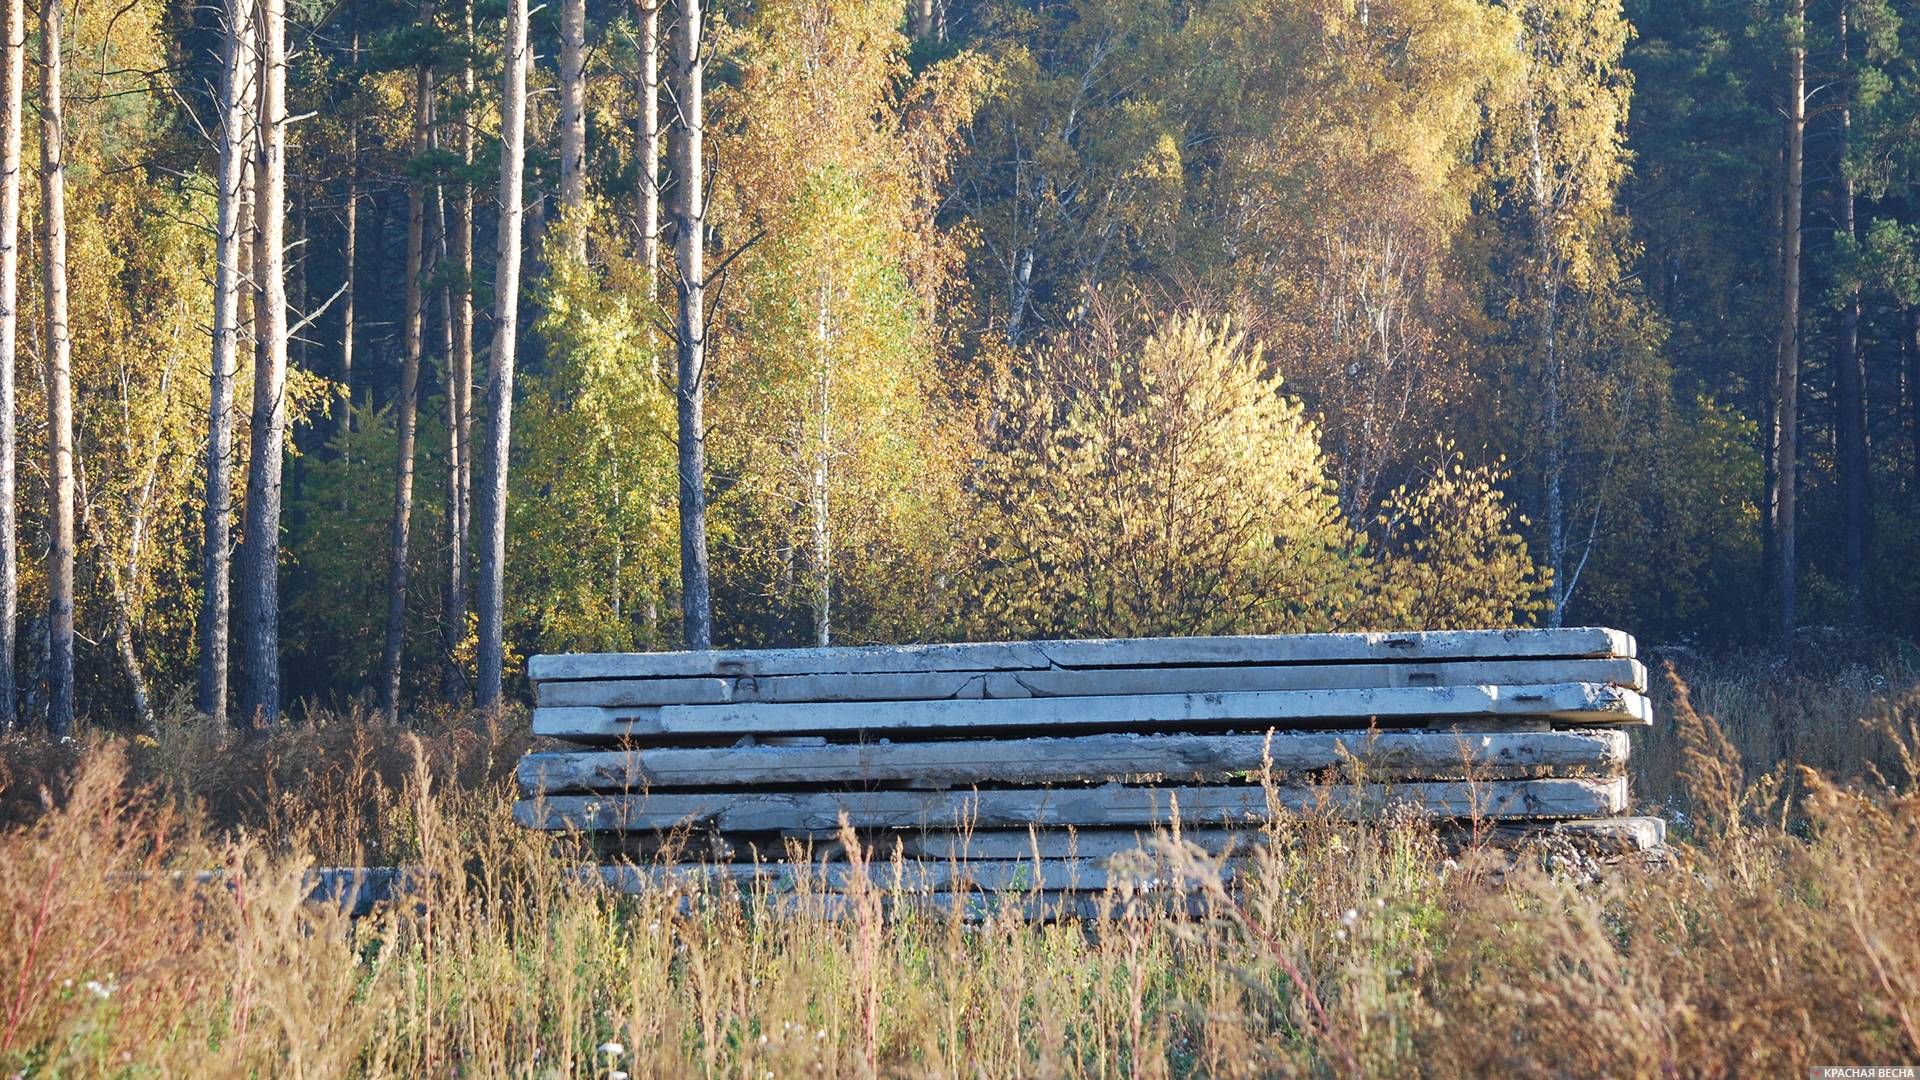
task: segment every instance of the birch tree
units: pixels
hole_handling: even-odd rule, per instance
[[[42,96],[41,101],[41,189],[43,224],[43,263],[44,336],[47,378],[50,497],[48,568],[49,596],[48,729],[57,738],[70,737],[75,718],[74,596],[75,500],[71,342],[68,320],[64,122],[62,92],[63,6],[61,0],[43,0],[41,11]]]
[[[703,106],[705,54],[700,0],[678,0],[679,15],[674,34],[674,98],[677,114],[671,145],[674,177],[673,202],[677,310],[676,315],[676,393],[683,633],[687,648],[711,648],[713,628],[709,560],[707,539],[706,442],[704,403],[707,322],[705,306],[705,220],[703,154],[704,117]]]
[[[1572,520],[1569,467],[1572,450],[1572,363],[1563,325],[1575,291],[1605,291],[1613,274],[1602,227],[1625,167],[1625,125],[1630,84],[1619,64],[1629,31],[1616,0],[1536,0],[1521,7],[1526,64],[1519,120],[1519,169],[1531,248],[1527,266],[1533,364],[1538,365],[1541,402],[1541,473],[1548,586],[1547,623],[1560,626],[1578,581],[1590,541],[1581,545]]]
[[[360,166],[360,121],[358,101],[350,102],[346,136],[347,182],[343,219],[343,253],[344,277],[340,300],[342,309],[339,373],[340,399],[336,419],[336,437],[344,454],[349,454],[354,400],[352,386],[355,342],[357,329],[355,305],[357,278],[359,207],[362,200]],[[361,33],[356,16],[350,32],[349,64],[357,69],[360,57]]]
[[[276,726],[281,716],[278,565],[282,501],[282,468],[287,419],[287,304],[285,280],[284,220],[286,197],[286,45],[284,0],[258,0],[260,55],[260,104],[254,142],[258,176],[255,217],[256,368],[253,387],[247,492],[241,574],[241,631],[246,670],[240,722],[243,727]]]
[[[585,78],[585,0],[561,0],[560,15],[559,91],[560,95],[559,135],[560,139],[559,205],[570,251],[579,259],[585,259],[588,223],[584,219],[586,189],[585,162],[586,145]]]
[[[223,10],[224,34],[219,94],[216,193],[214,311],[205,469],[201,572],[202,580],[196,710],[218,720],[227,717],[228,686],[234,381],[238,359],[241,280],[242,208],[245,165],[250,152],[248,124],[254,67],[253,17],[248,0],[228,0]],[[349,298],[346,323],[350,332],[352,318]],[[350,344],[342,362],[350,365]]]
[[[637,154],[640,240],[649,302],[656,300],[660,249],[660,189],[659,174],[661,131],[659,57],[661,0],[640,0],[639,11],[640,32],[639,53],[640,62],[638,136]],[[650,350],[651,362],[657,370],[657,354]]]
[[[19,218],[20,214],[25,50],[25,0],[5,0],[4,56],[0,56],[0,734],[18,727],[16,648],[18,589],[16,494],[16,400],[14,375],[18,349]]]
[[[494,332],[488,378],[489,431],[484,456],[486,472],[481,494],[477,608],[479,623],[476,705],[496,709],[501,701],[504,658],[504,573],[509,460],[515,359],[518,331],[523,183],[528,70],[531,60],[528,31],[528,0],[510,0],[506,26],[501,107],[501,159],[498,195],[499,225],[495,279]]]

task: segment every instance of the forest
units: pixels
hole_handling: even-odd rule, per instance
[[[1864,1075],[1920,1059],[1920,46],[1914,0],[0,0],[0,1076],[1155,1078]]]
[[[1920,17],[1893,0],[920,0],[354,1],[339,3],[7,0],[0,172],[0,722],[9,727],[149,729],[171,709],[267,727],[317,707],[406,711],[524,695],[524,657],[538,652],[1121,635],[1598,624],[1701,651],[1914,638],[1920,616]]]

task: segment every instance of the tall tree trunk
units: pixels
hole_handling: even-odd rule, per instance
[[[1796,619],[1796,502],[1797,488],[1800,294],[1801,230],[1806,109],[1804,21],[1805,0],[1794,0],[1795,26],[1790,29],[1788,90],[1782,245],[1782,280],[1779,343],[1772,442],[1776,488],[1775,511],[1778,616],[1776,629],[1784,646],[1790,648]]]
[[[1540,113],[1530,92],[1527,104],[1530,192],[1535,252],[1535,316],[1536,345],[1543,368],[1543,385],[1545,460],[1543,479],[1549,584],[1547,626],[1563,626],[1565,607],[1571,595],[1573,582],[1568,578],[1567,535],[1564,490],[1565,435],[1563,418],[1564,360],[1558,347],[1558,304],[1562,289],[1562,269],[1552,233],[1553,208],[1542,144]]]
[[[639,224],[649,303],[657,299],[660,246],[660,195],[659,168],[661,133],[660,111],[659,36],[661,0],[640,0],[641,105],[637,161],[640,201]],[[652,362],[657,375],[658,360],[656,350]]]
[[[495,709],[501,704],[504,656],[504,561],[511,420],[518,317],[527,82],[531,56],[528,41],[528,0],[510,0],[507,22],[501,114],[501,155],[494,325],[488,381],[489,431],[485,452],[486,482],[481,491],[480,542],[476,605],[479,622],[476,705]]]
[[[585,258],[586,224],[582,215],[586,194],[585,165],[586,140],[585,89],[585,0],[561,0],[560,16],[561,32],[559,65],[560,117],[560,145],[559,212],[568,234],[567,241],[575,257]]]
[[[459,700],[467,690],[467,679],[458,658],[467,633],[469,536],[471,509],[472,406],[474,311],[472,298],[474,190],[463,167],[455,203],[455,218],[450,239],[450,254],[456,279],[451,308],[453,335],[449,364],[451,383],[449,390],[449,441],[450,485],[448,565],[449,581],[445,629],[445,649],[448,659],[444,690],[450,700]],[[475,147],[471,104],[475,93],[475,72],[469,58],[462,72],[463,97],[460,118],[461,159],[464,167],[471,167]],[[470,46],[473,39],[472,0],[468,0],[464,13],[466,38]]]
[[[113,633],[116,653],[128,682],[134,715],[142,730],[153,732],[157,727],[152,688],[134,638],[134,623],[139,604],[138,589],[146,541],[164,454],[162,440],[149,440],[140,480],[126,522],[126,546],[124,563],[117,563],[105,545],[101,545],[100,560],[108,579],[114,605]],[[95,525],[85,475],[78,473],[82,522],[90,535],[99,536],[101,531]],[[176,362],[171,357],[159,374],[157,398],[164,404],[170,397]],[[123,396],[121,403],[123,409],[129,404]]]
[[[249,86],[254,68],[253,18],[248,0],[228,0],[224,12],[226,27],[220,95],[213,328],[203,516],[202,593],[199,626],[199,656],[196,710],[219,721],[227,716],[228,682],[234,381],[238,364],[240,299],[242,288],[242,210],[248,142]]]
[[[1836,434],[1842,498],[1844,581],[1848,596],[1848,621],[1858,627],[1864,620],[1864,588],[1869,522],[1869,452],[1866,414],[1864,357],[1858,345],[1862,309],[1858,288],[1849,288],[1842,304],[1838,354],[1835,363]],[[1839,232],[1850,241],[1856,236],[1855,183],[1848,169],[1851,131],[1851,88],[1848,84],[1848,4],[1843,0],[1838,6],[1838,40],[1843,83],[1838,113]]]
[[[406,250],[406,274],[402,369],[395,405],[397,454],[390,534],[391,540],[380,705],[389,724],[398,721],[404,639],[417,417],[417,392],[423,344],[425,294],[423,283],[425,248],[425,185],[417,178],[409,186]],[[413,150],[415,158],[423,157],[427,149],[431,87],[429,69],[423,64],[417,69]],[[430,7],[425,19],[431,21]]]
[[[16,492],[16,414],[15,367],[18,349],[18,282],[24,90],[25,32],[25,0],[6,0],[4,57],[0,64],[0,176],[0,735],[19,727],[16,663],[18,590]]]
[[[246,666],[241,722],[246,727],[275,726],[280,718],[278,555],[281,513],[283,449],[286,426],[286,308],[284,238],[287,117],[285,103],[286,54],[284,0],[259,0],[261,87],[256,143],[257,170],[256,215],[257,337],[247,494],[241,568],[241,637]]]
[[[351,108],[347,121],[347,185],[344,218],[344,279],[341,295],[342,315],[339,378],[341,396],[340,411],[336,419],[336,435],[344,458],[350,465],[353,398],[352,381],[356,327],[355,289],[358,240],[358,209],[361,198],[358,104]],[[355,17],[349,45],[350,64],[357,69],[360,55],[360,30]]]
[[[446,182],[442,179],[434,188],[435,244],[432,277],[438,280],[438,301],[440,310],[441,352],[447,408],[448,454],[444,493],[443,538],[451,567],[461,560],[458,504],[460,495],[458,461],[460,454],[458,382],[455,361],[458,313],[456,309],[455,290],[446,269],[452,262],[453,248]],[[459,641],[451,616],[454,606],[450,579],[442,610],[441,636],[446,660],[442,669],[443,687],[449,700],[456,700],[461,683],[453,652]],[[428,135],[428,147],[437,154],[442,149],[441,120],[436,111]]]
[[[61,0],[43,0],[41,8],[42,100],[41,191],[44,228],[44,273],[45,343],[48,383],[49,471],[52,486],[49,527],[49,671],[48,726],[51,734],[62,739],[71,734],[75,718],[74,681],[74,624],[75,496],[72,399],[67,289],[62,61],[63,8]]]
[[[640,106],[637,154],[638,188],[640,197],[639,224],[647,305],[652,305],[660,298],[661,211],[660,158],[662,134],[660,104],[660,20],[662,0],[640,0]],[[661,344],[655,331],[649,327],[645,338],[646,360],[650,382],[657,384],[661,376]],[[657,636],[658,607],[655,590],[649,594],[641,609],[642,627],[650,640]]]
[[[824,647],[831,644],[832,554],[829,481],[832,452],[831,408],[833,367],[830,283],[823,282],[819,291],[816,327],[816,343],[819,355],[812,470],[809,482],[810,552],[814,580],[811,588],[815,644]]]
[[[712,646],[712,620],[706,526],[705,458],[703,402],[706,320],[704,305],[703,80],[705,59],[700,0],[679,0],[680,19],[675,36],[675,95],[679,118],[672,145],[675,180],[673,206],[676,233],[677,347],[676,382],[678,445],[678,485],[684,638],[688,648],[704,649]]]

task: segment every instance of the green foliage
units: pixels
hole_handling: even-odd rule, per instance
[[[320,452],[303,458],[297,499],[287,508],[284,650],[303,661],[283,668],[289,699],[356,699],[376,684],[381,665],[397,449],[396,426],[392,408],[350,405],[353,425],[349,441],[336,438]],[[446,566],[444,503],[431,496],[446,483],[445,409],[439,400],[424,401],[418,417],[405,648],[402,667],[410,690],[434,688],[446,659],[440,629]]]
[[[1501,465],[1468,466],[1451,444],[1441,443],[1438,463],[1417,487],[1402,485],[1384,497],[1376,523],[1377,586],[1367,625],[1378,628],[1465,629],[1524,625],[1546,608],[1544,571],[1536,567],[1518,530],[1527,523],[1516,519],[1499,486],[1507,477]]]
[[[1342,624],[1359,573],[1354,540],[1340,517],[1312,424],[1269,372],[1259,348],[1229,325],[1182,314],[1159,326],[1109,325],[1038,351],[1007,373],[997,388],[990,447],[971,485],[979,501],[984,571],[963,615],[974,628],[1012,636],[1110,636],[1318,630]]]
[[[752,418],[747,423],[718,420],[711,446],[715,461],[721,619],[740,642],[902,640],[942,633],[943,584],[952,570],[966,412],[954,409],[942,380],[939,323],[957,254],[951,237],[932,222],[933,181],[945,173],[951,133],[969,112],[971,78],[965,61],[945,61],[908,79],[897,5],[872,1],[765,3],[739,34],[735,115],[720,152],[740,164],[716,199],[751,238],[729,275],[737,292],[714,348],[710,416]]]
[[[1848,0],[1844,60],[1837,7],[1742,0],[1075,0],[954,4],[941,31],[910,44],[898,0],[767,0],[718,8],[709,32],[707,485],[719,638],[728,646],[1012,635],[1498,625],[1547,617],[1620,624],[1650,637],[1740,638],[1761,623],[1765,470],[1778,333],[1779,104],[1787,46],[1804,43],[1820,89],[1808,142],[1800,559],[1812,618],[1850,617],[1841,577],[1833,366],[1856,299],[1872,455],[1867,618],[1910,635],[1920,463],[1920,132],[1920,22],[1886,0]],[[483,379],[492,265],[497,4],[481,3],[470,48],[463,8],[297,5],[290,109],[313,117],[293,130],[294,319],[314,316],[293,356],[284,641],[296,693],[338,700],[366,683],[384,597],[405,186],[429,182],[429,249],[465,181],[479,189],[474,282],[440,258],[429,281],[428,353],[439,354],[439,285],[475,286]],[[78,606],[83,703],[99,716],[127,697],[118,626],[161,693],[187,683],[194,660],[210,288],[207,16],[140,1],[71,11],[67,133],[81,539]],[[510,651],[673,647],[679,625],[671,251],[647,267],[638,241],[637,28],[632,10],[593,11],[588,31],[588,205],[562,222],[535,211],[512,462],[507,593]],[[38,195],[29,175],[23,208],[20,383],[21,668],[34,683],[46,594]],[[424,406],[405,668],[429,689],[443,664],[445,408]],[[334,397],[340,307],[320,310],[346,273],[341,199],[351,174],[358,182],[356,434],[335,445],[309,424]],[[414,63],[432,62],[438,144],[414,155]],[[551,110],[534,110],[530,190],[551,190]],[[1856,235],[1826,227],[1843,177],[1856,190]],[[244,458],[251,353],[242,345],[238,453]],[[463,126],[479,135],[473,164],[459,161]]]
[[[529,644],[545,651],[596,651],[658,647],[670,639],[662,624],[674,622],[665,584],[677,574],[673,402],[662,375],[672,366],[671,346],[657,327],[662,313],[645,299],[641,269],[617,257],[603,274],[570,256],[566,242],[549,244],[538,328],[554,359],[548,370],[532,377],[518,411],[515,465],[509,504],[509,586],[513,621]]]

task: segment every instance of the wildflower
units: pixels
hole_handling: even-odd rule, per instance
[[[614,1069],[608,1071],[607,1080],[629,1080],[628,1073],[622,1070]]]
[[[110,983],[104,984],[97,980],[89,980],[85,985],[85,989],[100,1000],[105,1000],[112,996],[114,988]]]
[[[600,1045],[597,1049],[597,1053],[617,1058],[624,1054],[624,1045],[617,1041],[609,1041]]]
[[[1343,941],[1347,938],[1347,930],[1343,928],[1336,930],[1335,934],[1336,940]]]
[[[1357,909],[1349,907],[1340,920],[1343,927],[1352,927],[1359,917],[1359,913]]]

